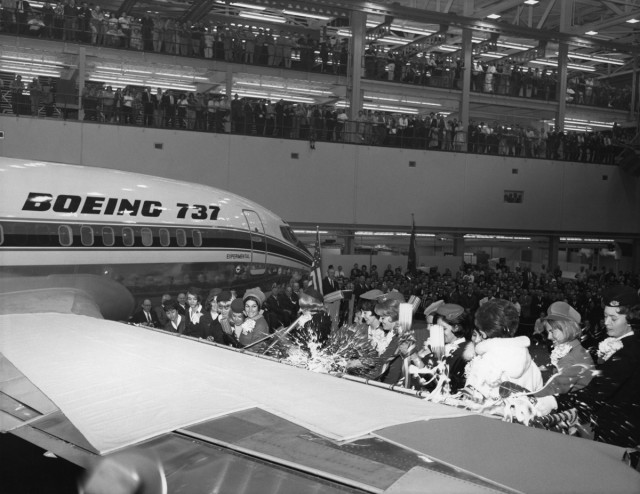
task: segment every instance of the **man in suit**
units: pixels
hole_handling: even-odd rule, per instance
[[[152,312],[155,314],[159,324],[157,327],[164,328],[169,321],[166,314],[165,306],[169,304],[172,300],[171,294],[162,294],[161,301],[160,305],[153,307]]]
[[[185,316],[187,312],[187,300],[186,295],[183,291],[177,295],[177,302],[176,309],[177,309],[181,316]]]
[[[289,326],[291,323],[291,317],[286,313],[279,300],[279,295],[281,291],[281,286],[275,282],[272,286],[271,292],[263,305],[266,311],[265,317],[269,323],[270,328],[274,329],[280,326]]]
[[[181,316],[177,308],[178,304],[173,302],[168,302],[164,307],[166,315],[168,322],[164,325],[163,330],[171,332],[176,332],[183,335],[185,328],[185,318]]]
[[[292,322],[297,316],[299,311],[299,297],[297,293],[294,293],[292,285],[287,285],[283,291],[280,296],[280,303],[283,308],[288,315]]]
[[[340,290],[340,286],[335,278],[335,269],[330,265],[327,271],[327,276],[323,278],[322,283],[322,289],[325,296],[330,293]]]
[[[142,304],[140,308],[136,311],[130,319],[130,323],[152,327],[159,327],[159,322],[156,315],[152,310],[152,304],[149,299],[145,299]]]

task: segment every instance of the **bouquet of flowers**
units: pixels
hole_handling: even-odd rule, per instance
[[[622,341],[617,338],[613,337],[609,337],[600,343],[598,347],[597,354],[598,358],[603,361],[607,361],[612,355],[623,347]]]

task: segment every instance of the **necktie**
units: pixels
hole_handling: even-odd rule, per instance
[[[151,322],[151,318],[149,312],[145,311],[144,311],[147,321],[147,322]]]

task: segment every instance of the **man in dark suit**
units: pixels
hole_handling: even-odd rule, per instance
[[[327,295],[336,291],[340,290],[339,284],[335,278],[335,269],[330,265],[327,271],[327,276],[322,279],[322,285],[323,295]]]
[[[285,312],[289,315],[291,322],[297,317],[299,310],[299,298],[298,294],[293,292],[293,288],[291,285],[287,285],[280,295],[280,304],[283,308]]]
[[[152,310],[152,305],[150,299],[145,299],[142,304],[140,308],[131,316],[130,321],[131,323],[136,324],[152,327],[160,327],[159,322],[156,315]]]
[[[271,329],[275,329],[281,326],[289,326],[291,323],[291,318],[280,304],[279,295],[281,291],[281,285],[274,283],[271,290],[271,293],[265,301],[263,306],[266,312],[265,317],[269,323]]]

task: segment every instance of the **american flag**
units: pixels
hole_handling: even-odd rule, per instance
[[[319,235],[319,230],[317,227],[316,234],[316,242],[315,240],[313,259],[311,270],[311,279],[313,288],[322,294],[322,274],[321,255],[321,251]]]

